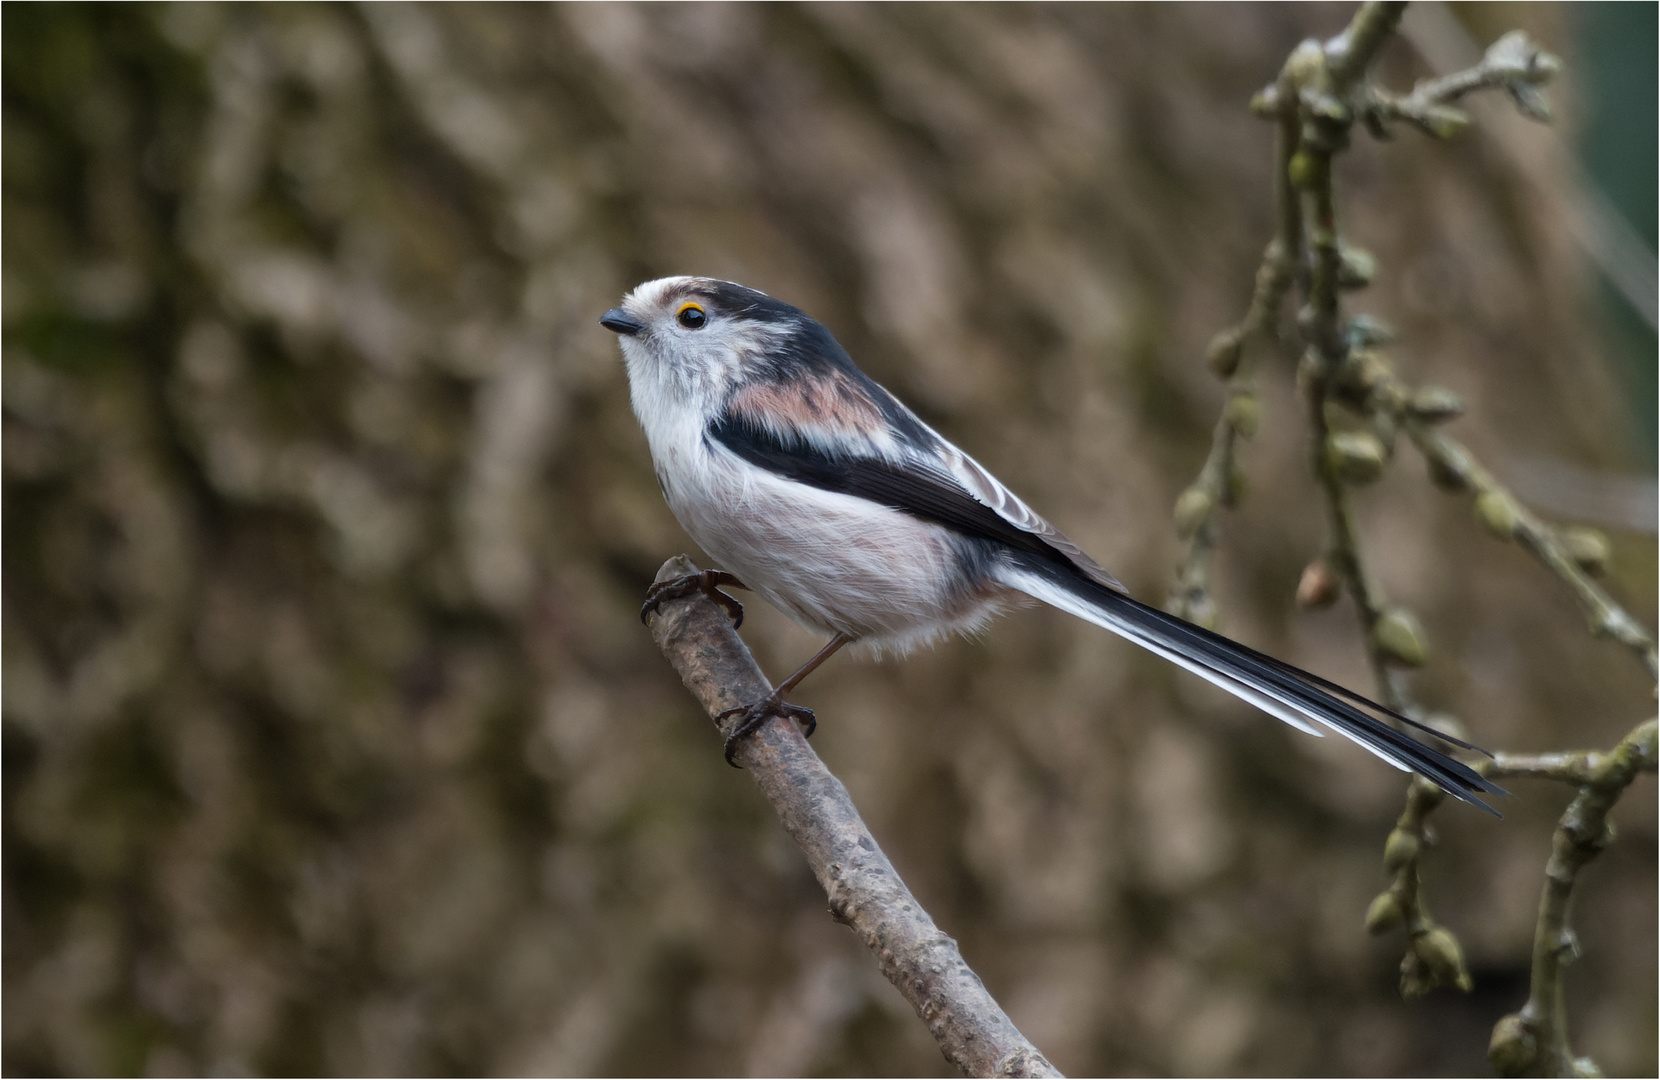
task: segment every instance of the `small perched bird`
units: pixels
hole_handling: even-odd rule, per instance
[[[801,624],[829,636],[828,644],[765,699],[745,706],[726,743],[729,763],[736,743],[774,717],[794,718],[813,731],[812,711],[786,702],[786,695],[829,656],[849,642],[900,653],[951,633],[972,631],[1009,604],[1029,596],[1120,634],[1311,735],[1335,729],[1394,766],[1424,775],[1458,798],[1492,812],[1478,794],[1503,792],[1477,772],[1368,714],[1368,708],[1467,749],[1479,749],[1384,709],[1361,695],[1131,598],[1115,577],[861,370],[825,327],[798,309],[740,284],[699,277],[670,277],[643,283],[598,321],[620,337],[635,411],[643,427],[665,499],[690,536],[732,573],[712,571],[655,587],[645,610],[671,596],[706,590],[741,620],[741,607],[716,586],[750,588]]]

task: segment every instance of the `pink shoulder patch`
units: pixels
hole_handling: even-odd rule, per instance
[[[804,433],[822,432],[826,434],[859,435],[878,440],[887,433],[887,425],[878,407],[855,382],[843,374],[837,372],[800,378],[790,383],[759,383],[740,391],[732,400],[732,410],[752,421],[780,432],[797,431]]]

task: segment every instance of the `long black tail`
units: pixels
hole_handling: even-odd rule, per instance
[[[1460,800],[1499,816],[1479,795],[1508,793],[1468,766],[1413,739],[1357,707],[1362,706],[1433,735],[1441,741],[1481,753],[1487,752],[1398,714],[1336,684],[1133,599],[1063,567],[1013,551],[995,573],[1001,583],[1117,633],[1186,668],[1295,727],[1315,735],[1324,734],[1314,724],[1337,731],[1394,766],[1423,775]]]

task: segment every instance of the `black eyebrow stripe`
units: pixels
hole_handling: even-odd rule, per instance
[[[799,320],[811,320],[800,309],[753,289],[730,282],[710,280],[694,284],[686,292],[706,301],[719,312],[763,323],[788,323]]]

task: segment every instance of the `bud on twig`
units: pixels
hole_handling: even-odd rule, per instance
[[[1436,926],[1413,939],[1412,949],[1424,963],[1432,980],[1429,988],[1450,983],[1466,993],[1471,989],[1473,983],[1466,969],[1461,948],[1455,936],[1444,927]]]
[[[1260,404],[1256,394],[1246,391],[1239,391],[1232,395],[1225,408],[1225,414],[1231,426],[1238,434],[1247,439],[1252,438],[1258,430],[1260,421]]]
[[[1425,386],[1414,392],[1407,405],[1408,410],[1415,419],[1430,423],[1439,423],[1461,416],[1465,410],[1464,402],[1452,391],[1437,386]]]
[[[1449,139],[1455,136],[1470,124],[1470,116],[1461,109],[1443,104],[1430,104],[1423,109],[1420,116],[1424,126],[1430,134],[1439,139]]]
[[[1327,463],[1333,474],[1344,483],[1357,486],[1372,482],[1381,475],[1387,456],[1385,448],[1377,436],[1369,432],[1338,432],[1328,438],[1326,450]]]
[[[1305,86],[1299,96],[1301,104],[1311,113],[1321,118],[1339,123],[1347,123],[1350,118],[1350,110],[1344,102],[1336,96],[1311,86]]]
[[[1377,259],[1365,249],[1344,244],[1340,246],[1340,260],[1337,278],[1337,282],[1340,287],[1351,290],[1364,288],[1374,279],[1377,269]]]
[[[1386,612],[1373,627],[1372,635],[1377,647],[1390,658],[1403,665],[1413,667],[1422,667],[1427,659],[1427,649],[1422,628],[1415,616],[1401,608],[1393,608]]]
[[[1484,52],[1483,63],[1511,79],[1525,81],[1534,85],[1542,85],[1549,82],[1560,69],[1561,64],[1558,58],[1542,49],[1521,30],[1512,30],[1501,36]]]
[[[1178,499],[1174,511],[1174,524],[1178,536],[1185,539],[1194,535],[1212,511],[1214,504],[1214,497],[1203,488],[1195,486],[1185,490]]]
[[[1416,836],[1397,827],[1389,835],[1386,841],[1384,856],[1384,866],[1391,871],[1397,871],[1418,857],[1420,850],[1420,842]]]
[[[1590,527],[1579,526],[1569,528],[1563,531],[1561,538],[1570,558],[1587,573],[1598,577],[1606,571],[1611,553],[1607,538],[1601,531]]]
[[[1238,327],[1231,327],[1215,334],[1206,348],[1206,362],[1208,367],[1219,376],[1225,378],[1231,377],[1239,368],[1243,355],[1243,335]]]
[[[1300,150],[1292,156],[1287,169],[1288,178],[1292,186],[1301,190],[1309,188],[1317,182],[1319,175],[1319,165],[1314,155],[1305,150]]]
[[[1520,30],[1505,34],[1487,50],[1482,65],[1501,73],[1505,78],[1504,86],[1518,109],[1529,118],[1547,123],[1552,117],[1548,102],[1538,88],[1551,80],[1560,68],[1560,61],[1554,56],[1542,50]]]
[[[1340,399],[1360,410],[1364,410],[1366,401],[1381,387],[1389,383],[1391,375],[1391,367],[1385,355],[1372,348],[1352,348],[1337,372],[1337,388],[1340,392]]]
[[[1537,1039],[1528,1024],[1517,1014],[1509,1014],[1501,1019],[1494,1027],[1488,1051],[1488,1061],[1497,1074],[1504,1077],[1516,1077],[1528,1075],[1534,1071],[1538,1058]]]
[[[1404,914],[1401,904],[1391,889],[1379,895],[1371,902],[1365,917],[1365,929],[1372,935],[1380,935],[1389,931],[1402,924],[1404,920]]]
[[[1488,530],[1501,539],[1509,540],[1513,538],[1521,520],[1520,508],[1513,498],[1503,491],[1492,490],[1482,493],[1476,500],[1474,508],[1477,517]]]
[[[1312,610],[1324,609],[1336,601],[1341,591],[1341,582],[1337,574],[1324,558],[1311,561],[1303,570],[1296,592],[1296,603],[1302,608]]]

